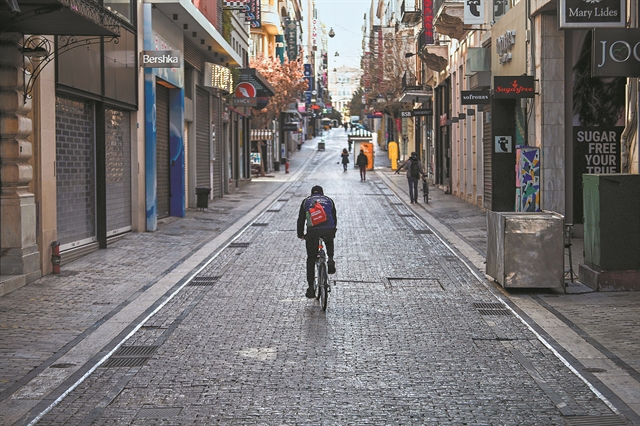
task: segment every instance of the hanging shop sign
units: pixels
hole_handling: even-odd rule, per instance
[[[495,136],[495,140],[494,151],[496,153],[509,153],[513,152],[513,147],[512,136]]]
[[[490,92],[487,88],[482,90],[466,91],[461,91],[461,105],[469,105],[490,104]]]
[[[433,111],[432,108],[423,108],[421,109],[415,109],[411,112],[413,112],[413,116],[431,116],[433,115]]]
[[[183,60],[182,52],[178,50],[147,50],[140,53],[140,63],[143,68],[180,68]]]
[[[297,22],[287,17],[285,20],[285,30],[284,34],[286,45],[286,50],[289,61],[293,61],[297,60],[298,56],[297,31]]]
[[[261,28],[261,4],[260,0],[248,0],[247,5],[247,9],[245,13],[245,21],[250,22],[250,28]]]
[[[412,117],[412,112],[410,111],[400,111],[400,116],[403,118],[408,118]]]
[[[494,76],[494,98],[499,99],[510,99],[533,98],[535,93],[534,84],[534,76]]]
[[[561,29],[566,28],[587,28],[604,27],[608,28],[625,27],[626,11],[625,7],[626,5],[626,0],[559,0],[559,26]]]
[[[434,0],[422,0],[422,18],[423,29],[424,45],[430,45],[434,44]]]
[[[205,62],[204,77],[204,86],[208,87],[217,88],[229,94],[232,90],[232,78],[230,69],[216,64]]]
[[[485,24],[484,2],[487,0],[464,0],[464,25]]]
[[[640,28],[626,28],[624,29],[593,29],[592,68],[592,77],[640,77]]]
[[[299,129],[299,123],[297,122],[293,122],[291,123],[284,123],[282,127],[282,130],[285,131],[298,131]]]

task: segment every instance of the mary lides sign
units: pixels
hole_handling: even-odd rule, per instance
[[[617,27],[625,27],[626,12],[625,8],[626,4],[626,0],[559,0],[559,28],[585,28],[606,27],[610,28]]]

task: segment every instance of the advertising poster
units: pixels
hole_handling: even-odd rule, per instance
[[[583,174],[620,173],[621,134],[624,128],[625,98],[626,79],[621,77],[610,78],[598,77],[591,77],[592,53],[592,31],[574,31],[572,51],[573,67],[572,103],[573,111],[573,146],[574,150],[573,173],[573,223],[583,223]]]

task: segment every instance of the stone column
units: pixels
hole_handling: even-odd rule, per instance
[[[0,34],[0,211],[1,230],[0,275],[16,275],[25,277],[25,284],[33,281],[41,276],[38,247],[36,241],[36,214],[35,195],[28,190],[33,177],[33,169],[29,162],[32,156],[32,143],[28,140],[34,128],[31,119],[27,116],[31,109],[31,100],[24,103],[23,92],[23,57],[18,49],[23,36],[15,33]]]

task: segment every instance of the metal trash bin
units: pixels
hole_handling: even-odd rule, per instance
[[[564,242],[563,237],[564,217],[558,213],[550,212],[527,213],[487,211],[487,228],[486,273],[492,277],[504,288],[564,288]]]
[[[324,151],[325,149],[325,142],[318,142],[318,150],[320,151]]]
[[[197,208],[199,209],[203,209],[203,210],[208,208],[208,205],[209,195],[211,191],[211,188],[201,187],[196,187],[197,203]]]

